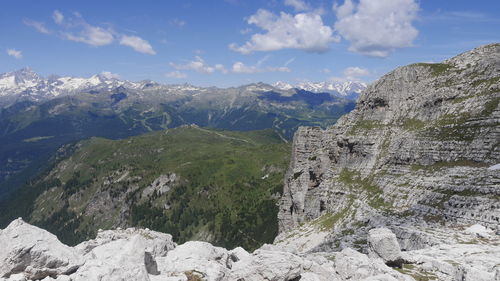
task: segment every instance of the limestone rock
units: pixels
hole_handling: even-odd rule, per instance
[[[10,223],[9,226],[0,232],[0,277],[8,277],[14,274],[22,273],[29,279],[42,279],[48,276],[55,277],[62,274],[70,274],[76,271],[83,263],[83,257],[74,249],[63,244],[58,240],[56,236],[46,231],[30,225],[19,218]]]
[[[414,280],[411,277],[401,274],[387,266],[379,259],[371,259],[367,256],[360,253],[349,248],[346,248],[335,257],[335,268],[340,276],[341,280],[380,280],[372,278],[379,276],[384,276],[382,280]],[[371,278],[373,279],[366,279]]]
[[[76,248],[85,254],[85,263],[72,277],[73,281],[112,280],[149,280],[149,275],[159,275],[158,267],[156,258],[164,256],[176,246],[170,235],[144,229],[129,228],[125,230],[112,230],[99,232],[96,239],[79,244]]]
[[[136,236],[129,240],[122,239],[113,241],[94,248],[89,253],[85,255],[86,261],[84,265],[71,277],[74,281],[112,280],[149,280],[148,274],[145,263],[144,238]]]
[[[165,256],[167,252],[175,248],[176,246],[172,239],[172,235],[146,229],[128,228],[126,229],[99,231],[95,239],[83,242],[74,248],[78,249],[81,253],[86,254],[96,247],[118,240],[127,240],[131,239],[135,236],[140,236],[144,238],[143,241],[144,251],[147,251],[154,256]]]
[[[208,243],[193,241],[191,242],[187,242],[168,252],[166,256],[157,258],[158,268],[161,273],[168,273],[169,276],[180,278],[179,281],[186,277],[186,275],[193,274],[201,276],[202,280],[213,281],[226,280],[222,279],[229,274],[229,270],[226,266],[228,255],[227,250],[219,247],[215,247]]]
[[[369,231],[368,238],[368,252],[370,257],[375,258],[381,258],[387,265],[392,266],[401,267],[404,261],[402,257],[400,247],[397,240],[396,236],[390,229],[384,228],[377,228]]]
[[[498,102],[500,98],[500,43],[483,46],[436,64],[420,63],[397,68],[370,85],[361,95],[354,110],[340,118],[336,124],[326,129],[315,127],[301,127],[295,132],[290,165],[285,178],[278,216],[281,235],[276,239],[280,244],[293,245],[284,238],[308,223],[323,223],[319,229],[308,233],[319,239],[312,239],[299,235],[304,243],[295,245],[307,251],[340,250],[345,247],[360,245],[360,250],[366,250],[366,243],[361,243],[366,232],[372,227],[431,226],[439,228],[443,225],[454,227],[479,224],[498,232],[500,228],[500,174],[495,167],[500,161],[500,108]],[[406,232],[402,248],[409,250],[435,245],[436,241],[431,237],[420,236],[418,232]],[[344,238],[350,231],[352,239]]]
[[[278,281],[299,280],[294,278],[300,278],[303,269],[304,263],[303,259],[291,253],[278,251],[262,250],[256,250],[251,256],[247,256],[232,264],[231,274],[235,280],[255,281],[262,280],[274,280]]]

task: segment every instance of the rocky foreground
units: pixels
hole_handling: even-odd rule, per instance
[[[390,281],[395,280],[500,280],[500,236],[479,225],[475,225],[463,230],[456,229],[447,235],[461,238],[461,243],[440,244],[419,250],[402,252],[395,234],[386,228],[375,228],[369,231],[367,239],[368,246],[367,255],[349,248],[344,249],[339,252],[320,252],[305,254],[299,254],[294,250],[273,245],[265,245],[251,254],[240,247],[230,250],[214,246],[205,242],[193,241],[178,245],[172,241],[171,235],[144,229],[135,228],[100,231],[94,240],[86,241],[74,247],[70,247],[61,243],[55,236],[46,231],[31,225],[18,218],[0,233],[0,281],[52,280],[71,281],[116,280],[152,280],[180,280],[235,280],[244,281],[271,280],[275,281],[378,280]]]

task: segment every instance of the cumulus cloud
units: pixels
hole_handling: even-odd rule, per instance
[[[47,34],[51,32],[46,28],[44,23],[42,22],[34,21],[29,19],[25,19],[24,21],[23,19],[23,23],[28,26],[32,27],[38,31],[38,32],[46,34]]]
[[[72,41],[80,42],[88,44],[94,46],[102,46],[111,44],[114,40],[114,36],[112,30],[90,25],[88,24],[84,24],[84,28],[77,34],[71,33],[65,33],[65,38]]]
[[[343,72],[344,76],[348,78],[356,78],[370,75],[370,74],[369,70],[364,68],[358,67],[347,67]]]
[[[225,67],[224,65],[220,64],[215,64],[214,68],[216,68],[214,69],[223,73],[227,73],[228,72]]]
[[[295,10],[296,11],[306,11],[310,9],[310,6],[305,2],[301,0],[285,0],[284,3],[285,5],[293,7]]]
[[[64,20],[64,16],[60,11],[56,10],[53,13],[53,19],[56,24],[62,24]]]
[[[134,49],[135,51],[146,54],[155,55],[156,53],[152,47],[149,42],[137,36],[130,36],[124,35],[121,37],[120,44],[123,45],[128,46]]]
[[[289,68],[285,66],[279,67],[260,67],[259,65],[255,65],[249,66],[241,62],[237,62],[233,64],[232,68],[232,72],[235,73],[245,73],[250,74],[266,72],[290,72]]]
[[[253,24],[267,32],[259,33],[253,35],[249,41],[240,46],[234,43],[229,46],[231,50],[239,52],[243,54],[249,54],[258,51],[274,51],[288,48],[301,49],[310,52],[326,52],[329,48],[329,43],[340,40],[333,33],[333,29],[324,24],[320,15],[313,13],[300,13],[293,15],[287,13],[281,12],[279,16],[267,10],[261,9],[247,20],[247,24]]]
[[[353,81],[362,81],[362,77],[365,77],[370,75],[371,74],[369,70],[365,68],[355,66],[351,66],[343,70],[343,76],[341,77],[334,77],[330,78],[330,80],[338,82]],[[327,70],[329,71],[324,71],[324,73],[328,73],[331,71]]]
[[[100,75],[107,79],[118,79],[121,77],[118,74],[107,71],[104,71],[100,73]]]
[[[226,72],[226,70],[224,66],[220,64],[217,64],[213,66],[211,66],[204,61],[201,57],[197,56],[196,55],[195,60],[189,62],[185,64],[180,64],[170,63],[170,67],[171,66],[177,70],[190,70],[206,74],[211,74],[215,72],[216,71],[220,71],[224,73]]]
[[[351,42],[349,50],[366,55],[380,57],[385,57],[397,49],[405,47],[410,47],[418,34],[418,30],[411,24],[416,19],[419,7],[415,0],[360,0],[357,4],[351,0],[345,0],[343,5],[334,5],[334,9],[336,13],[337,19],[334,26],[336,31],[345,39]]]
[[[171,71],[173,72],[169,72],[164,75],[169,78],[182,79],[187,78],[187,74],[184,73],[179,71]]]
[[[19,59],[23,58],[22,52],[18,50],[14,49],[7,49],[6,52],[8,55],[14,57],[14,58]]]

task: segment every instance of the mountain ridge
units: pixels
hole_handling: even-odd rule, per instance
[[[285,82],[279,81],[273,84],[272,85],[280,89],[285,90],[294,89],[292,88],[300,89],[317,93],[327,93],[332,94],[338,96],[356,100],[364,89],[367,87],[367,83],[355,80],[350,81],[338,82],[303,82],[293,85]]]
[[[121,87],[136,90],[142,90],[156,88],[164,90],[173,89],[186,92],[191,91],[201,91],[209,89],[217,89],[252,88],[259,91],[274,91],[278,90],[287,91],[293,89],[300,89],[316,93],[329,93],[337,96],[351,99],[355,99],[366,86],[364,82],[348,81],[341,83],[321,82],[317,83],[305,82],[294,85],[282,82],[277,82],[273,84],[268,84],[260,82],[243,85],[236,87],[220,88],[212,86],[210,87],[200,87],[187,84],[163,84],[149,80],[143,80],[138,82],[134,82],[119,79],[116,75],[106,72],[93,75],[88,78],[68,76],[49,75],[49,78],[44,78],[28,67],[14,71],[0,74],[0,105],[7,105],[15,100],[20,98],[35,101],[45,100],[64,95],[74,95],[86,91],[110,89]]]

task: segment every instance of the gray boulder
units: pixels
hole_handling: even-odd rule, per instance
[[[369,231],[367,240],[368,244],[368,253],[370,258],[380,258],[388,265],[394,267],[401,267],[404,261],[402,257],[401,251],[396,236],[390,229],[384,228],[376,228]]]

